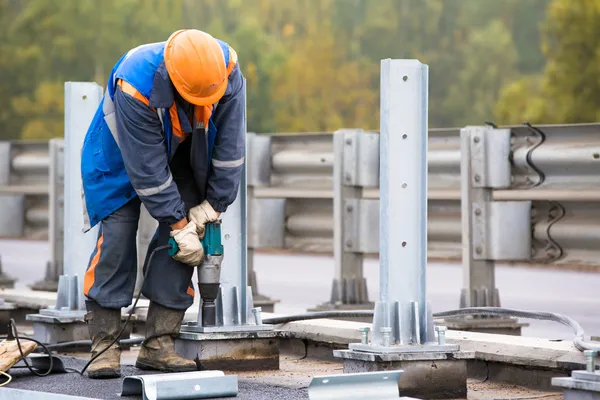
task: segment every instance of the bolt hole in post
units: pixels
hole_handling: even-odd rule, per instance
[[[406,75],[404,75],[402,79],[405,83],[408,79],[408,76]]]
[[[225,240],[227,240],[231,237],[230,236],[229,234],[225,234],[224,237]]]
[[[407,246],[407,242],[405,241],[402,242],[402,247],[406,247]]]
[[[405,184],[404,182],[402,185],[402,188],[406,188],[407,186],[406,182]]]
[[[407,134],[403,134],[402,137],[403,140],[407,139]]]

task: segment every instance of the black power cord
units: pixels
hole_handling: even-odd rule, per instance
[[[16,340],[18,349],[21,356],[24,362],[26,367],[34,374],[41,377],[49,375],[52,372],[53,366],[52,352],[43,344],[35,339],[24,337],[23,338],[19,337],[17,329],[15,320],[11,318],[9,325],[9,333],[5,340]],[[28,362],[22,350],[20,339],[31,341],[42,347],[51,360],[47,372],[41,373],[32,368]]]

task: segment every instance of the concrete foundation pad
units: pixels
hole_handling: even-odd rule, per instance
[[[279,370],[279,336],[277,332],[271,331],[261,332],[238,332],[200,333],[182,332],[175,342],[175,349],[182,357],[196,361],[201,370],[247,371],[252,370]]]
[[[401,358],[402,353],[394,354],[386,354],[381,358],[374,354],[356,352],[348,350],[334,352],[344,358],[344,373],[351,373],[400,370],[404,371],[398,383],[401,396],[412,396],[422,399],[447,399],[466,398],[467,392],[467,364],[466,359],[439,358],[447,353],[422,353],[418,354],[412,353],[406,353],[402,356],[414,355],[432,359],[407,359],[395,361],[387,360],[388,356]],[[363,361],[359,358],[368,358]]]
[[[67,323],[55,323],[49,322],[33,321],[34,339],[46,344],[55,344],[64,342],[85,340],[89,339],[88,327],[84,322],[78,321]]]
[[[383,354],[411,354],[416,353],[425,356],[425,354],[431,354],[442,353],[442,354],[459,351],[459,346],[446,344],[444,345],[433,344],[400,346],[396,345],[392,346],[385,346],[372,344],[352,343],[348,346],[350,350],[354,350],[358,352],[374,353]]]
[[[571,371],[585,369],[586,361],[583,353],[575,348],[571,340],[558,341],[548,339],[448,330],[446,334],[446,343],[459,345],[462,352],[473,352],[475,358],[467,360],[469,377],[495,383],[518,385],[538,390],[557,390],[550,385],[553,377],[568,377]],[[315,354],[322,359],[333,360],[333,350],[347,347],[352,343],[361,342],[361,335],[359,328],[372,326],[366,323],[323,319],[282,323],[277,327],[293,346],[295,352],[304,351],[308,354]],[[263,313],[263,319],[279,316]],[[329,353],[331,358],[324,358]]]
[[[55,344],[72,341],[89,340],[90,338],[87,324],[83,320],[86,311],[73,311],[67,313],[63,316],[58,315],[36,314],[27,314],[26,320],[32,322],[33,332],[33,338],[45,344]],[[121,336],[121,339],[126,339],[130,337],[132,330],[131,321]],[[67,348],[63,351],[71,351],[82,350],[81,346],[71,349]],[[122,316],[122,323],[126,321],[126,316]],[[85,350],[90,346],[84,346]]]

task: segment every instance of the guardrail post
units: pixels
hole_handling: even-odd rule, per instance
[[[25,217],[24,198],[24,194],[15,194],[10,192],[4,193],[0,192],[0,208],[2,211],[0,214],[0,237],[23,237],[25,226],[24,221]],[[11,142],[0,142],[0,187],[7,186],[11,183],[10,175],[12,167],[11,146]]]
[[[0,195],[0,207],[2,207],[2,213],[0,213],[0,236],[5,235],[9,236],[12,232],[6,232],[7,228],[11,230],[16,228],[22,232],[23,230],[23,221],[24,213],[22,196],[17,197],[9,195]],[[10,142],[0,142],[0,186],[8,185],[10,180],[10,166],[11,162],[10,151]],[[13,288],[15,280],[7,276],[2,270],[2,264],[0,259],[0,288]],[[21,210],[20,217],[19,216],[18,210]],[[16,199],[18,204],[14,204]],[[12,227],[11,224],[17,224]],[[17,207],[15,211],[15,206]]]
[[[54,138],[49,141],[49,155],[50,159],[49,172],[49,240],[51,255],[46,267],[45,277],[31,286],[33,290],[57,292],[58,288],[58,284],[59,276],[63,274],[64,260],[64,167],[65,162],[64,151],[64,139],[60,138]]]
[[[64,274],[59,277],[56,306],[40,310],[40,314],[28,314],[26,320],[33,321],[34,337],[45,343],[56,343],[64,341],[79,340],[88,338],[87,328],[83,320],[85,313],[83,286],[83,278],[88,265],[90,256],[97,240],[98,226],[84,234],[84,226],[81,173],[80,169],[82,145],[89,125],[102,98],[102,88],[95,83],[83,82],[65,82],[65,100],[64,201]]]
[[[254,266],[254,248],[284,248],[285,236],[285,212],[286,200],[279,198],[255,198],[255,187],[264,187],[270,185],[271,165],[271,136],[248,133],[246,138],[247,158],[246,156],[247,174],[248,233],[248,251],[247,255],[248,277],[254,300],[254,306],[260,306],[264,312],[274,312],[274,306],[277,301],[260,294]]]
[[[366,280],[363,273],[363,254],[368,253],[378,253],[379,200],[363,200],[363,189],[367,187],[377,187],[379,183],[379,135],[375,133],[368,133],[361,130],[344,129],[335,132],[333,136],[334,154],[333,185],[334,239],[333,245],[334,253],[334,275],[330,302],[318,306],[315,310],[358,308],[373,309],[373,303],[369,299]]]
[[[373,333],[371,343],[351,343],[348,350],[335,350],[334,356],[344,358],[344,373],[401,369],[411,376],[427,375],[428,385],[419,386],[418,396],[428,398],[457,398],[466,396],[466,361],[458,359],[459,346],[435,341],[432,315],[426,296],[427,226],[428,66],[416,60],[388,60],[381,61],[380,202],[380,244],[379,299],[376,304],[372,327]],[[414,380],[398,384],[404,396],[416,396]]]
[[[499,292],[495,284],[495,260],[511,260],[528,259],[531,253],[530,202],[524,201],[514,201],[498,202],[493,201],[493,189],[510,188],[512,179],[510,160],[510,130],[475,126],[461,129],[461,204],[463,259],[463,288],[461,292],[460,307],[500,307]],[[513,334],[520,335],[522,324],[511,318],[469,318],[450,319],[445,323],[452,329]]]

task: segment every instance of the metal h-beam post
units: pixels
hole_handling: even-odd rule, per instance
[[[459,346],[445,343],[445,330],[440,328],[436,344],[431,310],[426,298],[427,228],[427,156],[428,66],[416,60],[387,60],[381,61],[380,194],[379,236],[380,256],[380,296],[376,304],[372,327],[373,333],[370,344],[367,331],[361,331],[362,337],[361,343],[351,343],[348,350],[334,350],[334,356],[344,358],[344,373],[380,371],[394,369],[405,370],[407,378],[398,382],[401,393],[406,396],[418,395],[427,398],[463,398],[466,394],[466,361],[461,358]]]
[[[65,82],[65,123],[64,154],[64,232],[63,275],[59,277],[56,306],[40,310],[39,314],[26,315],[27,320],[33,321],[34,337],[42,342],[51,343],[83,339],[87,337],[87,330],[83,320],[85,310],[83,288],[83,278],[87,268],[91,254],[96,244],[98,231],[98,226],[84,234],[84,206],[82,201],[81,150],[86,133],[102,98],[102,88],[95,83],[83,82]],[[52,206],[59,207],[59,203],[55,202]]]
[[[240,185],[236,199],[222,216],[222,242],[224,250],[220,275],[220,290],[215,302],[216,310],[216,326],[202,326],[202,306],[198,312],[197,321],[191,322],[181,327],[179,336],[175,343],[176,351],[184,357],[200,362],[204,368],[243,369],[279,369],[279,343],[272,325],[262,324],[261,308],[253,308],[252,290],[248,282],[248,252],[247,199],[247,158],[245,158]]]
[[[461,203],[463,263],[463,290],[461,294],[461,307],[484,306],[499,306],[499,300],[496,293],[495,280],[495,261],[487,259],[475,260],[474,255],[483,253],[483,248],[479,246],[474,247],[473,237],[476,226],[485,227],[485,206],[491,202],[491,189],[483,187],[474,187],[484,178],[478,173],[474,173],[472,164],[473,156],[472,146],[480,144],[482,140],[473,141],[474,128],[461,129]],[[484,207],[473,207],[474,204],[484,205]]]
[[[382,328],[392,328],[392,344],[424,344],[432,330],[432,321],[428,318],[426,296],[427,206],[428,66],[414,60],[383,60],[381,71],[380,190],[380,297],[376,307],[373,325],[374,342],[383,342]]]
[[[350,185],[353,178],[350,173],[345,174],[344,169],[346,149],[356,145],[357,138],[352,139],[349,135],[356,132],[343,130],[334,133],[334,163],[333,174],[334,196],[334,241],[333,245],[334,251],[334,278],[331,297],[331,303],[334,307],[337,304],[361,303],[358,299],[368,301],[368,295],[366,291],[366,282],[363,287],[363,254],[358,252],[346,252],[345,248],[351,248],[357,245],[353,240],[345,235],[343,212],[359,212],[350,206],[345,208],[344,200],[360,199],[363,190],[358,186]],[[357,134],[363,133],[358,130]]]
[[[203,327],[201,323],[201,306],[198,315],[198,320],[182,326],[183,337],[194,340],[198,333],[231,332],[264,331],[272,330],[271,326],[256,323],[254,317],[252,291],[248,282],[248,243],[247,220],[247,166],[245,161],[242,168],[241,180],[235,201],[231,204],[221,218],[222,241],[224,249],[224,253],[220,275],[220,291],[216,301],[216,326]]]
[[[96,244],[98,229],[97,227],[84,234],[84,224],[82,194],[81,161],[81,151],[86,133],[90,123],[102,98],[102,88],[95,83],[85,82],[66,82],[65,87],[65,170],[64,193],[64,274],[71,277],[78,276],[79,309],[84,309],[83,278],[89,262],[90,256]]]
[[[49,141],[49,154],[50,158],[49,173],[49,237],[51,256],[47,264],[45,278],[32,285],[32,290],[51,291],[57,291],[59,276],[63,274],[64,258],[64,168],[65,161],[64,152],[65,146],[64,139],[60,138],[54,138]]]

